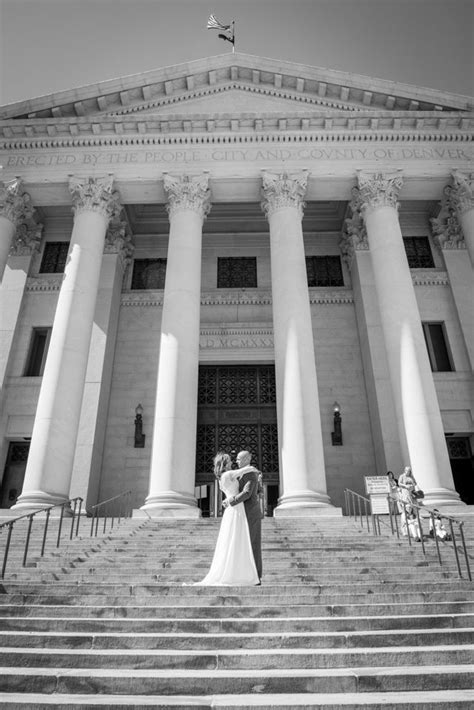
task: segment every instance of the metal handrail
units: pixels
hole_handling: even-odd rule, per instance
[[[108,521],[110,525],[111,530],[114,526],[115,519],[117,518],[117,525],[121,524],[121,520],[132,517],[131,495],[133,491],[129,490],[99,503],[91,507],[91,515],[92,519],[90,532],[90,536],[98,536],[99,518],[103,518],[103,535],[106,531]],[[116,511],[116,502],[119,502],[117,515]],[[109,512],[109,506],[112,506],[112,512]]]
[[[407,518],[409,512],[414,509],[416,517],[415,519],[420,533],[419,539],[423,554],[427,554],[422,524],[420,517],[420,511],[427,512],[431,521],[431,526],[436,547],[439,564],[442,565],[440,540],[436,534],[435,522],[436,518],[448,520],[452,545],[458,573],[460,579],[464,576],[460,558],[464,557],[465,571],[469,580],[472,581],[472,576],[468,553],[463,529],[464,521],[435,511],[424,505],[420,505],[414,502],[406,503],[393,495],[387,493],[388,511],[390,519],[390,526],[389,531],[400,540],[400,534],[398,522],[398,515],[402,506],[406,530],[406,535],[409,545],[412,546],[414,536]],[[372,534],[381,536],[381,524],[387,526],[385,521],[379,513],[372,513],[371,504],[369,499],[349,489],[344,489],[346,515],[360,521],[361,526],[364,527],[364,514],[368,532],[371,532],[370,521],[372,525]],[[455,527],[457,525],[458,537],[456,537]],[[461,550],[457,550],[459,543]]]
[[[60,546],[64,515],[66,509],[71,512],[71,524],[69,534],[69,539],[78,536],[80,518],[83,499],[80,497],[76,497],[61,504],[51,505],[45,508],[39,509],[30,513],[26,513],[10,520],[0,523],[0,534],[4,528],[8,529],[0,577],[2,580],[4,577],[11,544],[11,540],[14,527],[17,522],[24,519],[28,519],[28,524],[22,561],[22,567],[26,566],[34,518],[45,513],[45,521],[41,549],[40,557],[44,557],[51,511],[55,508],[60,508],[60,515],[57,538],[56,539],[56,549]]]

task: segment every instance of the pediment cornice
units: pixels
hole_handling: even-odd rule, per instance
[[[104,82],[12,104],[0,109],[0,117],[4,119],[45,118],[56,118],[118,114],[126,115],[141,110],[158,109],[162,106],[187,101],[210,92],[235,88],[282,97],[296,104],[309,103],[329,108],[355,110],[359,107],[363,110],[428,111],[470,111],[473,107],[473,100],[468,97],[354,74],[237,53],[221,55]]]
[[[85,146],[160,145],[239,144],[257,144],[263,140],[267,142],[307,142],[375,140],[389,142],[412,140],[421,141],[435,140],[471,142],[474,125],[474,115],[457,112],[437,114],[429,112],[394,112],[384,111],[377,113],[359,112],[336,112],[330,116],[319,112],[306,112],[302,114],[261,114],[257,116],[246,114],[215,115],[211,118],[203,114],[185,116],[169,115],[164,118],[152,115],[110,116],[75,118],[9,120],[0,122],[0,148],[9,149],[78,147]]]

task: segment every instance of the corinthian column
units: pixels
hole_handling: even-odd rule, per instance
[[[263,173],[262,208],[268,218],[270,231],[273,314],[277,395],[277,405],[282,491],[278,506],[273,513],[277,516],[317,515],[331,505],[326,490],[325,468],[311,318],[302,229],[303,201],[307,183],[307,173],[292,175]]]
[[[110,218],[119,211],[118,194],[113,191],[112,177],[80,180],[71,177],[69,186],[73,201],[74,223],[64,277],[59,295],[50,342],[37,408],[23,490],[14,508],[36,508],[68,500],[91,336],[106,231]]]
[[[398,194],[403,182],[401,174],[387,175],[375,175],[358,172],[359,190],[353,203],[353,210],[360,209],[366,226],[368,241],[372,260],[376,294],[379,305],[391,383],[402,449],[408,451],[409,461],[405,462],[412,467],[416,480],[425,493],[425,501],[430,505],[461,503],[454,487],[438,401],[421,324],[415,293],[405,252],[398,217]]]
[[[450,285],[469,357],[471,369],[474,369],[474,316],[473,312],[474,292],[473,265],[471,259],[466,258],[466,251],[468,242],[465,237],[471,227],[471,247],[474,242],[474,204],[472,190],[470,198],[468,187],[464,190],[447,185],[444,190],[437,217],[430,219],[431,223],[434,241],[442,252],[449,279]],[[471,258],[473,253],[471,248]]]
[[[474,265],[474,174],[465,174],[459,171],[454,171],[452,175],[453,181],[453,187],[448,186],[445,191],[448,198],[457,213],[472,264]]]
[[[170,228],[162,322],[152,450],[149,494],[143,507],[149,514],[161,517],[199,517],[200,513],[194,496],[199,352],[202,224],[210,208],[210,194],[207,175],[197,177],[164,175],[164,185],[168,198]]]
[[[33,208],[30,197],[24,190],[21,179],[17,178],[4,184],[0,189],[0,280],[2,279],[5,267],[17,226],[33,217]]]

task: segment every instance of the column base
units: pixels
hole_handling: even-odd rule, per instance
[[[333,506],[328,495],[319,493],[309,490],[305,490],[284,494],[280,499],[278,505],[273,512],[273,517],[314,517],[332,515],[340,517],[342,514],[342,509]]]
[[[438,488],[434,488],[424,491],[425,495],[423,502],[424,505],[430,508],[439,508],[439,506],[453,506],[461,508],[465,507],[466,505],[460,498],[458,493],[454,489]]]
[[[144,511],[151,518],[191,518],[196,519],[201,517],[201,512],[197,505],[196,499],[191,495],[187,495],[172,491],[163,491],[158,494],[148,496],[144,505],[139,509]]]
[[[65,496],[51,494],[38,490],[33,490],[21,494],[14,505],[9,509],[19,515],[45,509],[51,506],[59,506],[69,501],[69,499]],[[65,510],[66,515],[70,514],[70,507],[66,505]]]

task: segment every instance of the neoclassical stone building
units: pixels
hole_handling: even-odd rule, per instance
[[[0,470],[3,475],[0,506],[20,512],[80,495],[91,505],[131,488],[135,507],[157,516],[213,515],[220,506],[212,477],[212,458],[217,449],[249,449],[264,473],[266,514],[317,515],[339,510],[345,487],[364,492],[364,477],[411,465],[428,503],[459,510],[464,503],[474,504],[472,367],[474,362],[473,317],[474,207],[473,191],[472,102],[466,97],[344,73],[235,53],[201,60],[9,105],[1,109],[0,259],[1,263]]]

